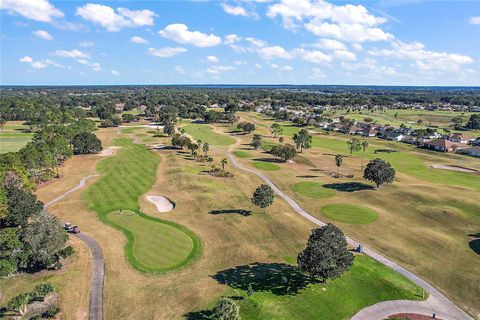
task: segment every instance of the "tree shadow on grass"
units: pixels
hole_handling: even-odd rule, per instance
[[[300,175],[296,177],[300,178],[315,178],[320,176],[317,175]]]
[[[251,160],[256,161],[263,162],[278,163],[283,163],[280,159],[270,158],[256,158]]]
[[[345,192],[353,192],[365,190],[372,190],[375,188],[371,186],[370,185],[358,182],[348,182],[346,183],[340,183],[324,184],[323,187],[336,190],[336,191]]]
[[[210,310],[203,310],[190,312],[186,314],[183,315],[184,318],[188,320],[212,320],[215,313],[213,309]],[[232,300],[239,301],[244,299],[244,297],[238,296],[229,296],[231,297],[227,297]]]
[[[252,215],[252,211],[243,209],[227,209],[223,210],[213,210],[209,211],[209,214],[215,215],[224,214],[238,214],[244,216],[248,216]]]
[[[469,243],[469,247],[478,255],[480,255],[480,233],[475,233],[477,234],[469,234],[469,236],[476,238],[472,240]]]
[[[247,290],[250,284],[254,291],[267,291],[277,295],[294,295],[311,284],[320,282],[321,281],[305,274],[295,267],[291,265],[279,263],[256,263],[248,265],[239,266],[219,272],[211,277],[221,284],[228,285],[233,288]]]

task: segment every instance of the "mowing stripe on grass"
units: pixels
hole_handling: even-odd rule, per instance
[[[123,147],[116,155],[101,161],[96,168],[103,176],[89,187],[83,196],[91,209],[96,212],[100,219],[105,223],[123,232],[128,240],[124,251],[130,264],[137,270],[147,273],[159,273],[171,271],[188,265],[201,254],[201,241],[192,231],[185,227],[172,222],[149,216],[139,211],[138,201],[139,197],[150,189],[154,182],[156,174],[156,169],[160,160],[155,154],[142,145],[134,144],[129,139],[115,139],[116,145]],[[134,211],[137,216],[129,220],[111,215],[121,210]],[[151,247],[151,243],[163,244]],[[144,237],[149,236],[149,240]]]

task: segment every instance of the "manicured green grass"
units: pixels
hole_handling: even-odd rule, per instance
[[[346,273],[337,279],[328,281],[324,284],[320,283],[311,284],[295,293],[291,294],[276,294],[271,291],[281,291],[283,287],[289,286],[292,290],[295,286],[295,281],[290,280],[289,285],[282,284],[282,273],[268,272],[253,274],[245,284],[233,285],[235,295],[240,295],[244,299],[236,301],[240,307],[241,318],[250,320],[263,319],[292,320],[296,319],[329,320],[347,319],[362,309],[382,301],[403,299],[412,300],[421,300],[421,289],[404,277],[385,266],[366,256],[356,256],[354,266]],[[249,282],[253,282],[254,292],[253,297],[248,297],[246,291]]]
[[[377,220],[378,216],[376,212],[369,208],[354,205],[344,204],[330,204],[321,208],[321,214],[326,217],[332,220],[346,223],[355,224],[366,224],[371,223]]]
[[[0,153],[15,152],[21,149],[25,145],[30,142],[33,136],[33,133],[11,132],[6,132],[4,133],[0,133]]]
[[[309,181],[299,182],[295,184],[293,188],[297,193],[305,196],[311,198],[320,199],[324,199],[332,197],[336,194],[335,190],[323,187],[321,183]]]
[[[280,166],[277,165],[269,162],[254,162],[253,164],[256,168],[267,171],[273,171],[280,170]]]
[[[155,179],[157,166],[160,159],[143,145],[133,144],[131,140],[123,139],[115,140],[116,145],[123,147],[116,155],[102,160],[96,168],[102,174],[101,178],[91,185],[84,194],[84,198],[92,210],[96,212],[102,221],[122,231],[128,239],[125,249],[126,257],[133,267],[142,272],[153,273],[167,272],[187,265],[200,255],[201,249],[201,242],[189,229],[174,223],[146,215],[138,211],[138,198],[150,189]],[[126,219],[109,213],[116,212],[122,209],[137,212],[136,220],[126,221]],[[165,245],[152,247],[150,243],[161,243]],[[164,256],[155,258],[151,255]],[[176,232],[172,232],[172,228],[176,229]],[[188,253],[186,248],[191,248]]]
[[[235,139],[229,136],[221,134],[214,132],[210,126],[206,124],[190,123],[182,127],[186,133],[190,135],[195,139],[199,139],[203,142],[207,142],[211,145],[218,146],[223,146],[230,145],[235,143]]]
[[[250,158],[251,156],[251,154],[245,151],[239,150],[233,152],[235,156],[239,157],[240,158]]]

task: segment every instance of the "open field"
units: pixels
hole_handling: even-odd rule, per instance
[[[32,140],[33,134],[29,131],[31,127],[24,125],[22,121],[10,121],[6,123],[6,124],[2,132],[0,132],[0,153],[15,152],[19,150],[26,144]]]
[[[335,190],[326,188],[319,182],[305,181],[303,182],[299,182],[295,184],[293,188],[294,188],[295,192],[308,198],[323,199],[329,198],[335,195]]]
[[[199,239],[189,230],[171,222],[164,221],[154,217],[150,217],[138,211],[138,198],[150,188],[154,181],[156,168],[160,159],[156,155],[141,145],[136,145],[125,139],[119,139],[114,142],[123,148],[115,156],[106,159],[99,163],[98,170],[103,176],[89,187],[85,195],[86,202],[90,204],[90,208],[97,213],[102,221],[124,232],[128,240],[125,250],[129,262],[138,270],[145,272],[164,272],[174,270],[188,264],[200,254],[201,246]],[[119,210],[127,210],[131,213],[119,214]]]
[[[235,139],[225,135],[219,134],[213,131],[209,125],[204,125],[196,123],[189,123],[183,127],[188,135],[195,137],[195,139],[199,139],[204,142],[208,142],[210,145],[217,146],[223,146],[230,145],[235,143]]]
[[[331,220],[341,222],[353,224],[366,224],[371,223],[377,220],[378,216],[376,212],[368,208],[364,207],[346,204],[330,204],[325,206],[320,209],[322,216],[323,216]]]
[[[383,253],[405,267],[413,271],[437,287],[459,305],[473,314],[480,312],[477,294],[480,290],[478,275],[471,267],[478,264],[478,254],[468,245],[472,239],[471,234],[476,234],[480,228],[480,203],[478,196],[480,173],[471,173],[433,169],[430,164],[446,164],[478,169],[480,165],[478,159],[456,155],[432,152],[414,148],[408,145],[376,139],[368,139],[370,145],[365,155],[365,165],[371,158],[380,157],[392,163],[397,172],[396,182],[376,190],[372,189],[372,184],[362,179],[362,174],[360,170],[362,153],[358,152],[349,158],[346,142],[348,135],[334,135],[314,134],[313,147],[304,151],[300,156],[314,163],[314,168],[296,160],[292,163],[282,164],[282,170],[266,172],[276,185],[295,199],[308,211],[326,221],[332,221],[343,229],[350,236]],[[378,214],[378,220],[364,225],[356,225],[334,221],[322,216],[320,210],[324,205],[346,203],[359,206],[368,206]],[[294,188],[295,184],[309,181],[337,191],[333,197],[325,199],[310,198],[296,192]],[[261,134],[266,143],[275,141],[267,129],[273,121],[255,113],[241,113],[242,121],[252,121],[259,124],[255,133]],[[336,171],[334,156],[339,153],[346,156],[339,174],[352,174],[353,178],[333,178],[330,174]],[[287,142],[292,143],[289,137],[300,128],[288,125],[284,125],[284,133]],[[265,152],[252,150],[247,151],[252,154],[252,158],[272,157]],[[391,148],[401,150],[396,153],[374,153],[375,149]],[[247,166],[253,166],[252,159],[238,159]],[[249,141],[239,135],[241,144]],[[442,261],[442,268],[438,267],[438,261]]]

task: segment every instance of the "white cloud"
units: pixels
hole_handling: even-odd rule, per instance
[[[239,36],[235,34],[229,34],[224,37],[224,43],[227,45],[229,45],[237,42],[241,40],[242,38]]]
[[[209,62],[211,62],[215,63],[219,62],[219,61],[218,57],[211,55],[206,57]]]
[[[2,0],[0,3],[0,9],[5,10],[10,14],[18,14],[26,18],[42,22],[52,22],[56,18],[60,18],[64,16],[62,12],[56,8],[46,0]]]
[[[476,25],[480,25],[480,16],[472,16],[471,18],[470,16],[469,23],[469,24]]]
[[[41,61],[36,61],[32,63],[31,64],[31,65],[33,68],[42,69],[47,67],[48,65],[45,63]]]
[[[81,47],[91,47],[95,45],[96,44],[92,41],[83,40],[85,41],[81,41],[78,45]]]
[[[258,16],[255,12],[251,12],[247,11],[248,10],[241,6],[231,6],[225,3],[222,3],[221,5],[224,11],[229,14],[231,15],[249,17],[258,17]]]
[[[311,50],[311,51],[301,48],[299,49],[295,49],[294,51],[295,55],[306,61],[313,63],[326,63],[332,61],[332,58],[328,55],[318,50]]]
[[[267,43],[265,41],[251,37],[248,37],[244,39],[246,41],[253,45],[257,47],[262,47],[267,45]]]
[[[48,33],[47,31],[43,30],[38,30],[31,33],[35,34],[34,35],[45,40],[53,40],[53,36]]]
[[[56,56],[67,58],[81,59],[85,59],[89,57],[89,54],[83,52],[76,49],[74,49],[69,51],[65,50],[56,50],[53,54]]]
[[[296,29],[303,26],[309,31],[318,36],[334,38],[345,41],[353,42],[376,41],[392,40],[394,37],[389,33],[383,31],[378,26],[387,20],[382,17],[377,17],[373,15],[362,5],[335,5],[322,0],[284,0],[270,6],[267,11],[267,16],[272,18],[281,17],[285,28],[292,29]]]
[[[33,61],[33,59],[29,56],[25,56],[19,59],[20,62],[28,63],[32,63]]]
[[[346,48],[345,44],[337,40],[333,39],[327,39],[323,38],[325,39],[319,39],[319,41],[317,43],[312,46],[314,46],[318,48],[329,50],[346,50]]]
[[[294,69],[292,66],[288,65],[285,66],[284,65],[282,69],[286,71],[293,71]]]
[[[321,79],[325,78],[325,74],[320,70],[322,69],[317,68],[313,68],[311,73],[310,78],[315,80],[316,79]]]
[[[148,53],[154,56],[163,58],[172,57],[179,54],[183,53],[187,51],[185,48],[179,47],[163,47],[165,48],[160,48],[158,49],[154,48],[150,48],[148,49]]]
[[[238,66],[247,64],[247,61],[243,60],[237,60],[233,63]]]
[[[396,41],[391,44],[391,48],[379,50],[375,49],[370,50],[368,53],[373,56],[391,57],[404,60],[411,60],[414,62],[414,66],[423,71],[430,71],[434,70],[445,71],[453,71],[458,72],[463,65],[467,65],[473,63],[473,59],[469,56],[453,53],[437,52],[426,50],[424,44],[418,42],[406,43],[400,41]]]
[[[111,7],[104,5],[89,3],[81,7],[77,7],[76,11],[76,15],[81,16],[84,20],[90,21],[103,27],[108,31],[114,32],[118,31],[125,27],[129,27],[150,26],[154,24],[153,19],[156,15],[155,13],[149,10],[130,10],[126,8],[117,8],[117,12]]]
[[[255,67],[258,69],[262,69],[262,65],[258,63],[254,65],[256,66]]]
[[[231,71],[235,69],[235,67],[229,66],[216,65],[206,69],[207,73],[209,73],[213,75],[217,75],[221,73],[222,72],[226,72]]]
[[[77,59],[77,63],[78,62],[82,64],[86,65],[90,67],[95,71],[101,71],[102,69],[100,63],[96,62],[91,62],[85,59]]]
[[[277,46],[260,47],[257,51],[261,57],[262,58],[266,60],[270,60],[275,58],[292,59],[293,55],[282,47],[277,45]]]
[[[130,38],[130,41],[134,43],[141,44],[148,44],[148,41],[145,39],[139,36],[134,36]]]
[[[356,56],[355,53],[352,52],[347,50],[335,50],[334,53],[335,58],[340,60],[347,61],[354,61],[356,60]]]
[[[121,74],[119,72],[115,70],[111,70],[111,72],[110,73],[115,76],[119,76]]]
[[[177,72],[179,74],[186,74],[186,72],[183,66],[179,65],[178,65],[174,68],[175,72]]]
[[[170,24],[158,33],[164,38],[175,41],[175,42],[185,44],[189,44],[200,47],[207,47],[219,45],[221,42],[221,38],[213,34],[207,34],[197,31],[189,31],[187,25],[178,23],[176,24]]]

